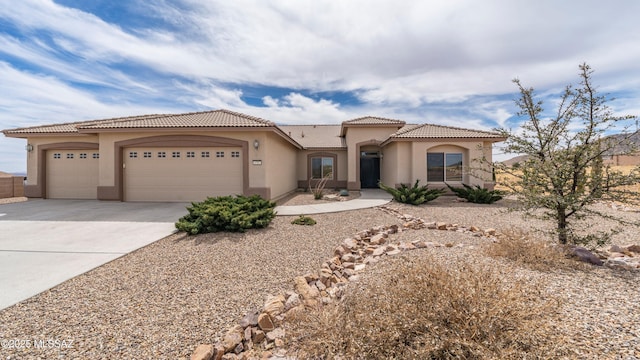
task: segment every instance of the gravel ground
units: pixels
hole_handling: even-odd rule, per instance
[[[367,209],[352,212],[312,215],[319,223],[313,227],[290,225],[291,217],[277,217],[267,229],[249,231],[243,234],[213,234],[191,237],[175,234],[0,312],[0,340],[32,341],[30,348],[8,349],[5,345],[0,350],[1,359],[44,358],[187,358],[198,344],[214,342],[247,312],[262,305],[266,297],[291,288],[293,277],[318,269],[342,240],[358,231],[375,226],[400,223],[396,217],[376,209]],[[640,295],[638,274],[604,269],[543,273],[517,268],[506,272],[504,276],[533,276],[546,280],[550,291],[562,299],[562,318],[557,320],[557,327],[575,343],[575,358],[640,359]],[[392,203],[391,208],[427,219],[502,230],[512,227],[545,229],[543,222],[523,218],[517,213],[507,212],[508,202],[491,205],[478,205],[458,202],[449,197],[444,197],[426,205],[415,207]],[[464,256],[470,260],[497,264],[502,261],[485,257],[478,249],[487,241],[460,233],[424,229],[404,231],[395,240],[409,241],[421,238],[442,243],[450,242],[461,246],[434,250],[445,262],[448,256]],[[636,228],[625,230],[613,240],[619,244],[639,243]],[[72,341],[72,348],[63,350],[61,344],[35,350],[33,341],[49,340]],[[616,215],[638,219],[638,213],[615,211]]]
[[[277,217],[267,229],[249,231],[243,234],[218,233],[189,237],[178,235],[170,236],[0,312],[0,340],[49,340],[72,341],[73,349],[42,349],[26,348],[16,349],[0,348],[0,358],[86,358],[173,359],[183,356],[188,357],[198,344],[214,342],[252,308],[261,307],[268,295],[275,295],[293,288],[293,277],[316,270],[344,237],[380,224],[396,224],[397,219],[376,209],[368,209],[356,212],[314,215],[318,223],[315,227],[289,224],[294,217]]]

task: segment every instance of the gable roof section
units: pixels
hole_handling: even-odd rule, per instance
[[[494,132],[467,129],[455,127],[429,124],[423,124],[419,125],[407,125],[395,133],[389,136],[389,139],[385,141],[385,143],[390,141],[404,139],[487,139],[495,141],[502,141],[506,139],[501,134]]]
[[[356,127],[360,126],[373,127],[395,127],[399,129],[407,123],[401,120],[400,120],[369,116],[367,116],[358,118],[342,122],[340,133],[340,136],[346,136],[346,129],[349,127]]]
[[[245,128],[269,130],[274,132],[297,148],[303,148],[300,144],[285,134],[273,122],[256,117],[227,110],[214,110],[212,111],[196,112],[181,114],[157,114],[98,120],[38,126],[23,128],[4,130],[5,136],[23,138],[40,135],[70,135],[93,134],[102,132],[146,129],[148,130],[186,128],[192,129],[197,128]]]
[[[362,117],[342,122],[343,125],[403,125],[406,123],[401,120],[391,119],[378,117],[366,116],[367,117]]]
[[[81,132],[90,132],[97,129],[123,129],[146,128],[198,128],[221,127],[275,127],[274,123],[267,120],[227,110],[213,110],[215,111],[196,112],[181,114],[169,114],[165,115],[140,117],[136,118],[115,119],[111,121],[103,121],[77,126]]]
[[[279,125],[278,127],[286,134],[304,147],[310,149],[346,149],[346,142],[344,137],[339,136],[341,125]]]

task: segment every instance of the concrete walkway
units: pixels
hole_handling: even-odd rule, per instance
[[[338,212],[369,208],[379,206],[386,204],[392,200],[392,196],[380,189],[363,189],[359,198],[347,201],[339,201],[324,203],[304,205],[286,206],[276,206],[275,211],[279,216],[296,215],[307,215],[314,214]]]

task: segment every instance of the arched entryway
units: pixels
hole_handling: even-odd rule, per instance
[[[377,146],[362,146],[360,149],[360,180],[361,188],[378,188],[378,183],[380,179],[380,162],[381,158],[380,153],[380,148]]]

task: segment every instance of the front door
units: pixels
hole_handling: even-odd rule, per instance
[[[380,177],[380,157],[361,157],[360,166],[360,176],[361,188],[378,188],[378,184]]]

